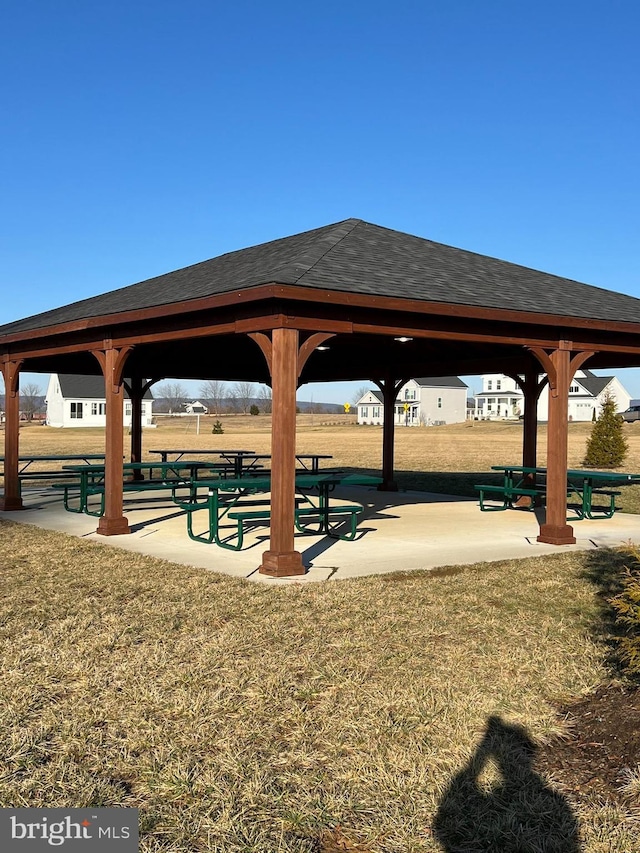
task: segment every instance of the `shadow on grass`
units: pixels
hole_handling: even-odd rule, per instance
[[[545,784],[533,768],[536,746],[523,727],[506,723],[498,716],[489,718],[485,732],[468,763],[453,778],[442,799],[434,820],[433,830],[445,853],[462,853],[467,850],[476,853],[524,853],[528,851],[544,853],[580,853],[579,824],[565,798]]]
[[[623,547],[618,549],[601,548],[584,552],[584,565],[581,576],[589,581],[596,587],[598,604],[597,615],[591,626],[592,635],[599,642],[604,642],[607,650],[606,663],[614,677],[629,680],[630,676],[628,669],[622,662],[620,655],[620,638],[627,635],[627,631],[616,618],[616,613],[611,603],[612,598],[622,592],[626,568],[635,561],[628,549]]]

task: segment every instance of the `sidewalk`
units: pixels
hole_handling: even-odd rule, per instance
[[[476,500],[422,492],[391,493],[351,488],[336,491],[336,495],[364,504],[365,512],[358,525],[359,535],[355,542],[346,542],[322,536],[296,536],[295,544],[309,568],[306,575],[288,579],[273,579],[257,573],[262,552],[268,548],[268,527],[255,527],[245,536],[245,547],[239,553],[192,541],[187,536],[185,515],[167,496],[127,495],[124,508],[132,531],[129,535],[107,537],[96,534],[97,518],[65,512],[59,494],[47,489],[25,491],[25,510],[0,513],[0,517],[92,540],[101,544],[230,575],[271,584],[302,583],[330,579],[336,580],[375,574],[526,557],[600,547],[615,547],[630,541],[640,542],[640,516],[618,513],[611,519],[572,522],[577,545],[553,546],[536,542],[538,525],[535,513],[520,510],[486,513],[480,511]],[[195,516],[195,530],[207,527],[206,510]]]

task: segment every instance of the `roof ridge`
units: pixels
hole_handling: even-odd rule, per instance
[[[300,257],[283,265],[281,269],[293,268],[296,273],[292,276],[295,284],[316,266],[363,221],[355,218],[350,218],[327,226],[325,234],[317,239],[314,244],[317,248],[318,243],[322,246],[327,243],[325,250],[311,258],[312,252],[311,248],[303,251]]]

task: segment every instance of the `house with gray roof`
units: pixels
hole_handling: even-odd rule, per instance
[[[468,386],[457,376],[445,377],[424,377],[411,379],[401,387],[394,405],[394,423],[401,426],[434,426],[466,421],[467,396]],[[377,390],[370,390],[357,403],[357,423],[361,424],[382,425],[384,421],[383,394]]]
[[[597,376],[591,371],[583,368],[577,371],[569,387],[568,406],[568,416],[570,421],[591,421],[599,414],[605,397],[609,394],[615,399],[617,411],[623,413],[629,406],[631,397],[617,377],[613,375],[605,376]],[[482,376],[483,390],[475,396],[475,418],[489,420],[517,420],[524,412],[524,397],[522,391],[514,378],[501,374],[486,374]],[[549,410],[549,389],[544,389],[539,398],[537,416],[539,421],[547,421]]]
[[[106,401],[104,380],[102,376],[52,373],[50,377],[45,398],[46,406],[46,422],[49,426],[62,428],[71,427],[106,427]],[[153,427],[153,398],[151,392],[147,390],[142,401],[142,427]],[[125,383],[124,394],[124,426],[131,426],[132,405]]]

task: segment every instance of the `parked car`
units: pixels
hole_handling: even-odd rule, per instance
[[[640,405],[634,405],[622,413],[621,416],[625,422],[630,422],[640,420]]]

